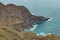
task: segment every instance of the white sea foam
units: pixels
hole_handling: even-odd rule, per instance
[[[53,33],[47,33],[49,34],[45,34],[47,35],[51,35]]]
[[[52,19],[51,17],[47,22],[51,21]]]
[[[41,35],[42,36],[46,36],[51,34],[53,33],[49,33],[45,34],[44,32],[40,32],[42,33],[36,34],[37,36]]]
[[[38,25],[37,24],[32,26],[35,26],[33,28],[25,29],[24,30],[24,31],[29,32],[30,31],[34,31],[37,27]]]
[[[45,36],[47,35],[43,32],[41,32],[40,35]]]
[[[39,34],[35,34],[38,36],[39,36]]]
[[[40,36],[45,36],[47,35],[43,32],[40,33],[35,35],[38,35],[36,36],[42,35]]]
[[[36,29],[38,25],[36,23],[36,26],[35,24],[33,28],[29,28],[31,29],[28,31],[34,31]]]
[[[32,15],[35,15],[35,13],[32,13]]]

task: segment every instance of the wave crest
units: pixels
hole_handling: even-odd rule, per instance
[[[46,34],[43,32],[40,33],[35,35],[40,36],[46,36],[51,34],[53,33],[48,33]]]
[[[35,24],[37,25],[33,25],[33,28],[25,29],[23,30],[29,32],[30,31],[34,31],[37,27],[39,25]]]
[[[47,22],[51,21],[52,19],[51,17]]]

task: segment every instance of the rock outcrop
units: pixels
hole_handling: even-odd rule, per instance
[[[38,17],[40,16],[35,16],[31,14],[27,8],[23,6],[17,6],[13,4],[9,4],[5,5],[1,3],[0,4],[0,26],[4,26],[2,27],[7,26],[9,26],[14,28],[18,30],[23,29],[34,27],[31,25],[36,22],[43,21],[45,21],[49,19],[42,16]]]

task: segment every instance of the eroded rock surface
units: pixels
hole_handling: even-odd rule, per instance
[[[45,21],[49,19],[42,16],[36,16],[32,15],[26,7],[22,6],[17,6],[13,4],[9,4],[5,5],[1,3],[0,4],[0,26],[4,26],[2,27],[7,26],[9,26],[14,28],[18,30],[23,29],[34,27],[32,25],[34,22]]]

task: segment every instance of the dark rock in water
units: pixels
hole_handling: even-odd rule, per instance
[[[50,18],[46,18],[42,16],[34,16],[30,19],[34,22],[38,22],[42,21],[46,21]]]
[[[42,16],[36,16],[32,15],[26,7],[22,6],[17,6],[13,4],[3,5],[5,4],[0,3],[0,26],[4,27],[7,26],[15,28],[17,30],[23,29],[22,30],[24,29],[34,27],[31,25],[35,22],[44,21],[46,21],[50,18],[46,18]]]

